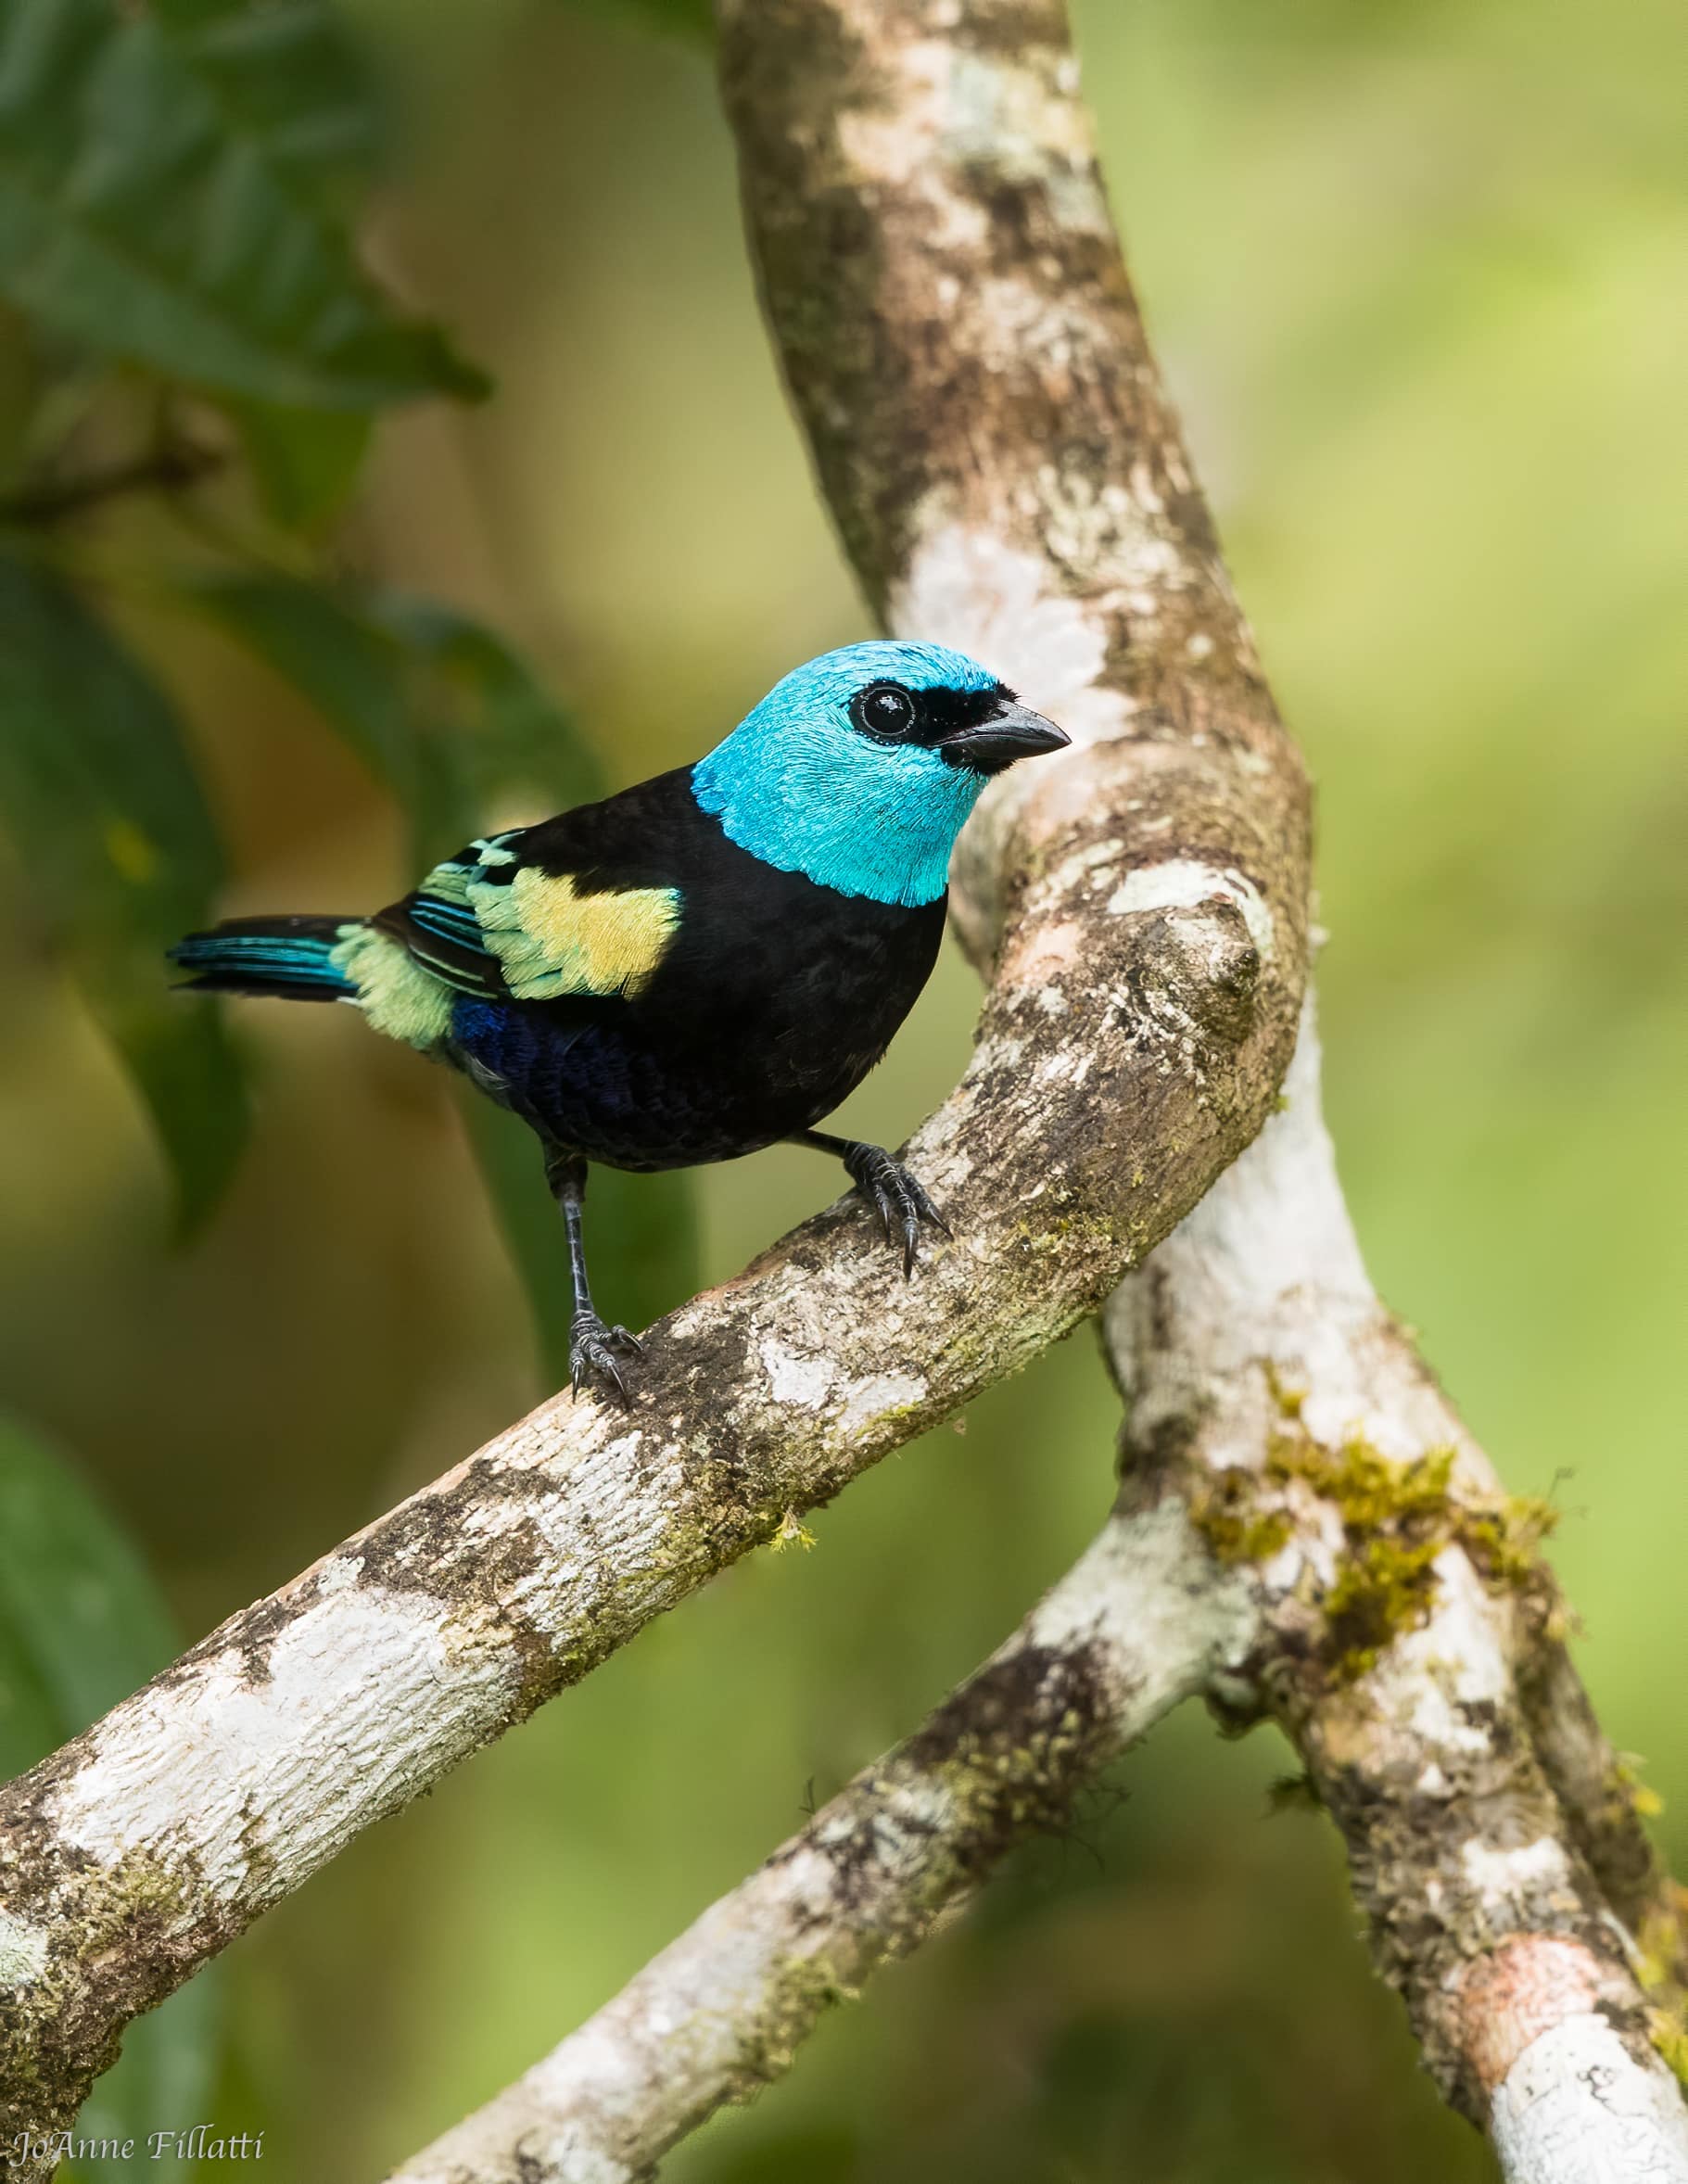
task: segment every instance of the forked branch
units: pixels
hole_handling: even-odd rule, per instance
[[[1403,1996],[1439,2084],[1491,2137],[1514,2184],[1688,2180],[1688,2114],[1649,2037],[1661,2028],[1643,1984],[1681,1957],[1673,1898],[1564,1651],[1556,1595],[1538,1559],[1540,1512],[1510,1501],[1364,1272],[1320,1116],[1317,1044],[1309,1014],[1281,1113],[1107,1310],[1106,1342],[1128,1403],[1125,1499],[1108,1538],[1199,1550],[1171,1591],[1140,1554],[1095,1551],[1038,1614],[1081,1589],[1099,1629],[1176,1670],[1118,1688],[1111,1733],[1016,1744],[1009,1794],[1024,1819],[1061,1812],[1078,1781],[1201,1672],[1219,1670],[1225,1704],[1277,1716],[1343,1833],[1379,1967]],[[1113,745],[1148,783],[1168,747],[1223,752],[1252,779],[1261,809],[1297,828],[1300,797],[1130,298],[1102,197],[1062,12],[1046,0],[723,0],[724,79],[767,308],[830,503],[868,593],[892,629],[974,649],[1046,709]],[[954,1753],[995,1754],[1001,1698],[990,1667],[526,2077],[401,2173],[415,2184],[632,2178],[712,2108],[781,2069],[819,2010],[971,1890],[983,1869],[948,1769]],[[1114,905],[1182,888],[1194,903],[1246,877],[1163,823],[1153,860],[1111,826],[1086,850],[1092,897]],[[1017,907],[1022,863],[1001,855],[1012,808],[999,797],[963,845],[958,921],[982,965]],[[883,1844],[861,1889],[841,1885],[838,1845]],[[1180,1067],[1174,1035],[1139,1066]],[[1037,1616],[998,1661],[1025,1658]]]

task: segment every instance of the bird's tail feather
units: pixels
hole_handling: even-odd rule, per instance
[[[297,915],[228,920],[209,932],[189,934],[169,950],[170,959],[191,974],[182,986],[300,1000],[333,1000],[357,997],[357,986],[332,959],[338,944],[365,922],[362,919],[316,915]]]

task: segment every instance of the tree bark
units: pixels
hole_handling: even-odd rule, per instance
[[[1124,1528],[1161,1523],[1204,1543],[1209,1577],[1184,1594],[1184,1644],[1150,1614],[1154,1643],[1233,1715],[1276,1714],[1343,1835],[1378,1969],[1398,1987],[1445,2096],[1487,2129],[1516,2184],[1688,2180],[1688,2113],[1649,2036],[1668,2033],[1641,1980],[1670,1985],[1682,1957],[1674,1899],[1562,1646],[1563,1611],[1538,1554],[1544,1513],[1511,1501],[1364,1272],[1320,1113],[1317,1040],[1308,1014],[1280,1114],[1106,1310],[1105,1344],[1127,1403]],[[977,652],[1039,705],[1153,777],[1164,748],[1199,749],[1248,777],[1265,808],[1293,812],[1288,761],[1116,253],[1061,8],[1039,0],[721,0],[724,92],[740,146],[746,216],[768,317],[826,497],[868,595],[892,630]],[[781,2067],[819,2011],[978,1883],[941,1790],[932,1841],[907,1856],[910,1753],[992,1748],[996,1697],[990,1667],[541,2064],[400,2174],[416,2184],[633,2178],[701,2117]],[[1015,804],[1052,788],[1028,781],[995,796],[958,857],[958,925],[984,968],[1016,905]],[[1095,892],[1206,900],[1222,876],[1169,825],[1149,870],[1097,843]],[[1061,1811],[1077,1778],[1143,1725],[1141,1685],[1074,1752],[1034,1744],[1037,1792],[1010,1769],[1020,1809]],[[1096,1624],[1123,1631],[1156,1593],[1136,1555],[1119,1556]],[[826,1865],[832,1830],[889,1847],[863,1902]],[[1223,1596],[1233,1644],[1214,1655],[1209,1619]]]

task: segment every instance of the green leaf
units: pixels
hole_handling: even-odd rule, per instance
[[[701,1280],[695,1188],[690,1175],[679,1172],[639,1175],[602,1167],[592,1169],[587,1219],[594,1298],[607,1320],[620,1320],[637,1331],[695,1294]]]
[[[290,576],[242,573],[200,579],[185,594],[307,697],[407,810],[419,870],[475,836],[491,802],[529,793],[543,812],[601,794],[601,778],[594,756],[570,716],[549,696],[514,653],[491,632],[459,613],[407,593],[347,587],[336,592]]]
[[[134,1690],[174,1657],[179,1642],[158,1588],[131,1543],[70,1466],[17,1421],[0,1414],[0,1779],[21,1773]],[[119,2063],[102,2077],[78,2120],[80,2135],[137,2141],[136,2158],[98,2165],[101,2178],[157,2176],[157,2165],[145,2157],[146,2135],[172,2119],[192,2120],[203,2112],[211,2090],[221,2021],[222,1979],[213,1967],[129,2029]]]
[[[14,841],[28,902],[66,958],[145,1098],[173,1169],[183,1227],[202,1220],[228,1179],[245,1135],[246,1109],[239,1072],[219,1021],[171,997],[162,951],[181,933],[204,921],[223,872],[221,850],[171,705],[136,661],[60,578],[38,565],[0,552],[0,819]]]
[[[517,654],[485,627],[432,601],[388,590],[372,595],[369,612],[432,670],[437,680],[429,694],[429,705],[464,743],[477,802],[476,826],[491,800],[530,792],[549,812],[603,795],[604,783],[596,754],[574,719],[543,688]]]
[[[322,586],[286,575],[222,573],[191,583],[184,594],[310,700],[371,771],[408,806],[416,791],[415,734],[406,704],[403,651],[393,638]]]
[[[380,90],[340,11],[325,0],[274,0],[259,6],[247,0],[153,0],[153,13],[188,54],[196,69],[294,184],[336,220],[346,214],[358,186],[378,164],[388,131]],[[311,532],[338,514],[349,499],[369,444],[372,424],[368,412],[298,408],[230,397],[223,403],[238,428],[265,513],[284,529]]]
[[[39,1665],[26,1647],[0,1594],[0,1782],[25,1771],[63,1741],[60,1729],[61,1717],[55,1708]]]
[[[15,1419],[0,1412],[0,1632],[11,1659],[26,1663],[36,1698],[27,1722],[0,1702],[0,1781],[23,1771],[131,1694],[173,1657],[179,1643],[161,1596],[135,1549],[68,1464]]]
[[[264,513],[283,529],[310,532],[323,527],[344,509],[358,476],[372,434],[371,417],[362,413],[292,409],[266,403],[227,401],[224,405],[235,422]]]
[[[412,854],[419,872],[471,838],[478,827],[470,755],[460,735],[442,731],[430,711],[423,682],[426,661],[367,609],[360,593],[337,593],[298,578],[276,574],[217,575],[190,586],[187,595],[306,697],[401,805],[411,820]]]
[[[203,82],[213,87],[225,112],[237,117],[241,133],[260,143],[270,158],[330,211],[343,212],[354,188],[379,165],[388,133],[380,87],[340,8],[329,0],[151,0],[150,10]]]
[[[134,2020],[124,2033],[119,2061],[98,2079],[80,2113],[75,2128],[80,2139],[133,2140],[135,2151],[130,2157],[101,2160],[68,2173],[96,2184],[155,2184],[176,2165],[149,2156],[146,2138],[178,2117],[201,2121],[209,2105],[218,2076],[225,2013],[225,1985],[221,1967],[209,1965],[151,2012]]]
[[[104,944],[81,965],[80,986],[96,1020],[120,1054],[146,1107],[176,1185],[178,1234],[191,1237],[214,1210],[237,1167],[251,1127],[245,1071],[222,1010],[202,997],[191,1002],[171,992],[163,950],[181,934],[209,921],[209,903],[163,935],[155,933],[141,946]]]
[[[321,43],[286,36],[310,12],[282,7],[280,50],[293,58],[270,83],[260,61],[272,10],[222,6],[199,0],[143,11],[112,0],[11,0],[0,12],[0,295],[95,352],[146,363],[204,389],[288,406],[364,409],[429,392],[480,396],[485,377],[457,358],[437,328],[394,316],[360,267],[349,229],[328,206],[329,188],[353,161],[361,122],[341,77],[322,66]]]
[[[460,1090],[459,1107],[497,1225],[527,1298],[540,1375],[546,1389],[560,1389],[568,1381],[568,1334],[572,1298],[568,1261],[562,1218],[544,1180],[541,1151],[529,1127],[465,1084]]]

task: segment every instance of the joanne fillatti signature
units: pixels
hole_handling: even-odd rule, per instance
[[[179,2161],[239,2161],[262,2159],[264,2132],[215,2133],[209,2123],[155,2131],[139,2138],[86,2138],[70,2130],[38,2134],[26,2129],[16,2133],[7,2143],[13,2160],[20,2166],[32,2163],[172,2158]]]

